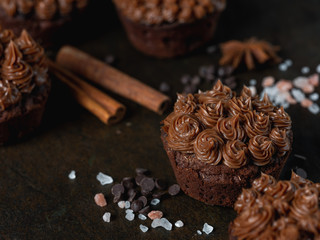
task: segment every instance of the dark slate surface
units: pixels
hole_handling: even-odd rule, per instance
[[[228,223],[236,216],[232,209],[208,206],[182,194],[162,201],[160,207],[168,219],[173,222],[180,219],[184,221],[186,227],[169,232],[163,229],[154,229],[144,234],[139,229],[140,222],[150,226],[150,221],[143,222],[139,220],[131,222],[124,219],[124,212],[111,202],[110,186],[101,186],[95,178],[99,171],[109,174],[118,182],[125,176],[133,176],[135,167],[144,167],[150,169],[153,175],[166,180],[170,183],[176,182],[159,137],[160,122],[164,117],[156,114],[122,98],[114,96],[128,107],[127,115],[122,122],[113,126],[106,126],[71,100],[60,84],[54,81],[52,93],[41,129],[32,138],[13,145],[0,148],[0,239],[227,239]],[[306,65],[311,67],[312,73],[320,60],[319,50],[320,34],[320,2],[316,0],[302,1],[277,0],[263,1],[246,0],[242,1],[230,1],[227,9],[223,14],[213,44],[232,39],[244,39],[253,36],[265,39],[282,47],[281,57],[293,59],[294,65],[286,72],[280,72],[277,66],[236,74],[239,79],[239,86],[247,84],[251,78],[257,78],[259,87],[262,77],[269,75],[290,79],[300,74],[301,67]],[[101,59],[110,53],[117,57],[116,67],[125,72],[156,88],[165,80],[171,87],[171,95],[175,100],[175,93],[183,90],[179,79],[184,74],[196,74],[200,65],[218,62],[219,54],[207,55],[204,48],[188,56],[172,60],[157,60],[144,56],[131,47],[117,19],[111,3],[103,3],[98,13],[103,12],[98,18],[101,32],[84,36],[75,45]],[[319,143],[320,139],[319,118],[300,106],[292,106],[287,110],[292,115],[294,136],[293,152],[283,172],[282,178],[288,178],[291,168],[302,167],[312,181],[319,181]],[[110,204],[103,209],[95,205],[93,198],[96,192],[104,192]],[[196,230],[201,229],[205,221],[214,226],[216,230],[210,235],[196,236]],[[105,223],[101,220],[105,211],[112,212],[112,223]],[[77,171],[77,179],[72,181],[68,179],[68,173],[73,169]],[[304,155],[308,160],[295,159],[294,154]],[[202,84],[201,89],[208,89],[210,85]],[[133,126],[127,127],[129,121]]]

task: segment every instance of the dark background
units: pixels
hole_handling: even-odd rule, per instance
[[[166,116],[160,116],[123,98],[110,94],[127,106],[128,111],[123,121],[113,126],[106,126],[88,112],[80,107],[68,97],[63,86],[53,78],[53,88],[43,123],[39,131],[31,138],[16,144],[0,148],[0,239],[200,239],[227,239],[228,223],[236,216],[232,209],[208,206],[182,194],[162,201],[159,208],[172,223],[180,219],[185,223],[185,227],[170,232],[163,229],[152,229],[143,234],[139,228],[140,223],[150,226],[151,221],[136,220],[131,222],[124,219],[125,212],[113,204],[109,186],[102,186],[95,178],[100,171],[111,175],[117,183],[125,176],[133,176],[136,167],[144,167],[150,169],[153,175],[166,180],[170,183],[175,183],[174,175],[160,140],[160,121]],[[287,72],[280,72],[277,66],[246,72],[237,72],[238,90],[252,78],[257,79],[260,87],[262,77],[270,75],[280,78],[292,79],[300,74],[301,67],[309,66],[311,70],[310,74],[315,72],[315,68],[320,62],[319,48],[320,38],[320,2],[316,0],[301,1],[281,0],[258,1],[252,0],[230,0],[226,10],[221,17],[215,37],[211,44],[216,44],[232,39],[242,40],[254,36],[267,40],[282,47],[280,55],[283,59],[293,59],[293,65]],[[128,41],[110,2],[94,1],[100,4],[94,17],[88,19],[79,38],[73,44],[102,60],[109,54],[116,56],[116,67],[157,89],[163,80],[171,85],[170,95],[175,101],[175,93],[183,90],[180,79],[183,74],[195,75],[201,65],[217,63],[220,56],[218,52],[209,56],[203,48],[185,57],[171,60],[159,60],[147,57],[135,50]],[[294,105],[287,110],[292,117],[294,136],[293,151],[283,171],[282,178],[288,178],[292,169],[301,168],[305,170],[310,180],[320,181],[319,144],[320,137],[319,126],[319,115],[315,115],[298,105]],[[98,191],[106,194],[109,205],[104,208],[97,207],[92,199]],[[210,235],[197,236],[196,230],[201,229],[205,221],[216,228]],[[112,222],[103,223],[102,216],[105,211],[112,212]],[[76,170],[77,178],[73,181],[68,179],[68,175],[71,170]],[[294,153],[305,156],[306,160],[295,158]],[[200,87],[204,90],[212,86],[204,84]],[[99,31],[86,31],[98,26]],[[132,125],[126,126],[129,121]]]

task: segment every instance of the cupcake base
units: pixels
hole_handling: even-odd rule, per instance
[[[186,54],[203,45],[213,37],[220,13],[216,12],[202,19],[189,23],[177,23],[161,25],[159,26],[147,25],[134,22],[122,15],[122,13],[118,10],[118,14],[127,34],[129,39],[134,47],[145,54],[159,58],[170,58]]]
[[[219,164],[215,166],[201,163],[197,160],[194,154],[187,154],[172,150],[168,145],[166,138],[167,135],[162,129],[161,134],[161,138],[166,151],[175,174],[177,181],[184,193],[193,198],[210,205],[217,205],[221,206],[232,207],[243,188],[249,188],[254,180],[259,177],[261,172],[263,172],[278,179],[283,168],[291,151],[291,149],[284,157],[272,159],[268,165],[260,167],[253,164],[247,165],[239,169],[233,169],[223,164]],[[292,132],[290,132],[290,138],[292,141]]]
[[[50,90],[50,84],[45,84],[41,86],[21,103],[2,112],[0,119],[0,145],[11,143],[28,135],[31,133],[40,125]]]

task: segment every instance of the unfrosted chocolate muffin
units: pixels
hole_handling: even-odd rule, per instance
[[[71,19],[76,17],[87,5],[89,0],[2,0],[0,3],[0,21],[5,28],[12,29],[17,36],[21,33],[22,29],[26,29],[33,38],[48,45],[57,39],[56,32],[64,26],[71,21]]]
[[[174,107],[174,111],[164,120],[161,132],[161,137],[178,182],[182,189],[187,195],[211,205],[232,206],[243,188],[247,188],[259,176],[261,171],[278,178],[291,150],[292,138],[291,119],[284,109],[273,106],[266,95],[261,99],[252,96],[248,88],[244,87],[239,97],[219,80],[212,90],[195,94],[179,95]]]
[[[3,30],[1,27],[0,36],[0,124],[0,144],[2,144],[13,141],[30,133],[40,125],[45,106],[51,86],[47,71],[48,71],[44,49],[34,41],[25,29],[17,39],[11,30]]]
[[[291,181],[276,181],[272,176],[262,173],[260,178],[255,180],[250,189],[244,189],[235,204],[234,208],[238,215],[236,219],[229,225],[229,232],[230,240],[262,240],[266,239],[277,240],[307,240],[320,239],[320,210],[319,206],[320,194],[320,184],[304,179],[292,172]]]
[[[168,58],[182,55],[199,47],[211,39],[214,33],[219,16],[225,7],[225,0],[113,0],[117,8],[119,17],[124,26],[131,43],[139,50],[145,54],[161,58]]]

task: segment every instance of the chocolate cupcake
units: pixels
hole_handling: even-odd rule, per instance
[[[161,132],[161,137],[178,182],[182,189],[187,195],[211,205],[232,206],[243,188],[247,188],[259,176],[261,171],[278,178],[291,150],[292,139],[291,122],[289,115],[281,108],[273,106],[266,95],[261,99],[252,96],[248,88],[244,87],[239,97],[219,80],[212,90],[192,95],[179,95],[174,107],[174,111],[164,120]]]
[[[320,239],[320,210],[319,206],[320,194],[320,184],[309,181],[300,177],[292,171],[291,181],[276,181],[272,176],[262,173],[260,178],[255,180],[250,189],[244,189],[235,204],[234,208],[238,215],[236,219],[229,225],[229,232],[230,240],[247,240],[272,239],[287,240],[285,239],[295,240]]]
[[[225,0],[143,0],[139,1],[135,0],[113,0],[117,8],[119,17],[123,24],[131,42],[137,49],[146,54],[160,58],[168,58],[182,55],[199,47],[211,39],[214,33],[219,16],[222,11],[225,7]]]
[[[0,62],[1,66],[0,71],[1,76],[0,83],[0,145],[12,141],[31,133],[40,124],[51,85],[48,76],[46,59],[43,48],[37,44],[25,30],[23,30],[20,37],[16,38],[11,30],[2,30],[0,33]]]
[[[12,29],[17,36],[21,33],[22,29],[26,29],[33,38],[46,44],[50,44],[55,40],[57,31],[71,21],[71,19],[77,17],[77,14],[83,10],[87,5],[88,0],[2,0],[0,3],[0,21],[5,28]]]

